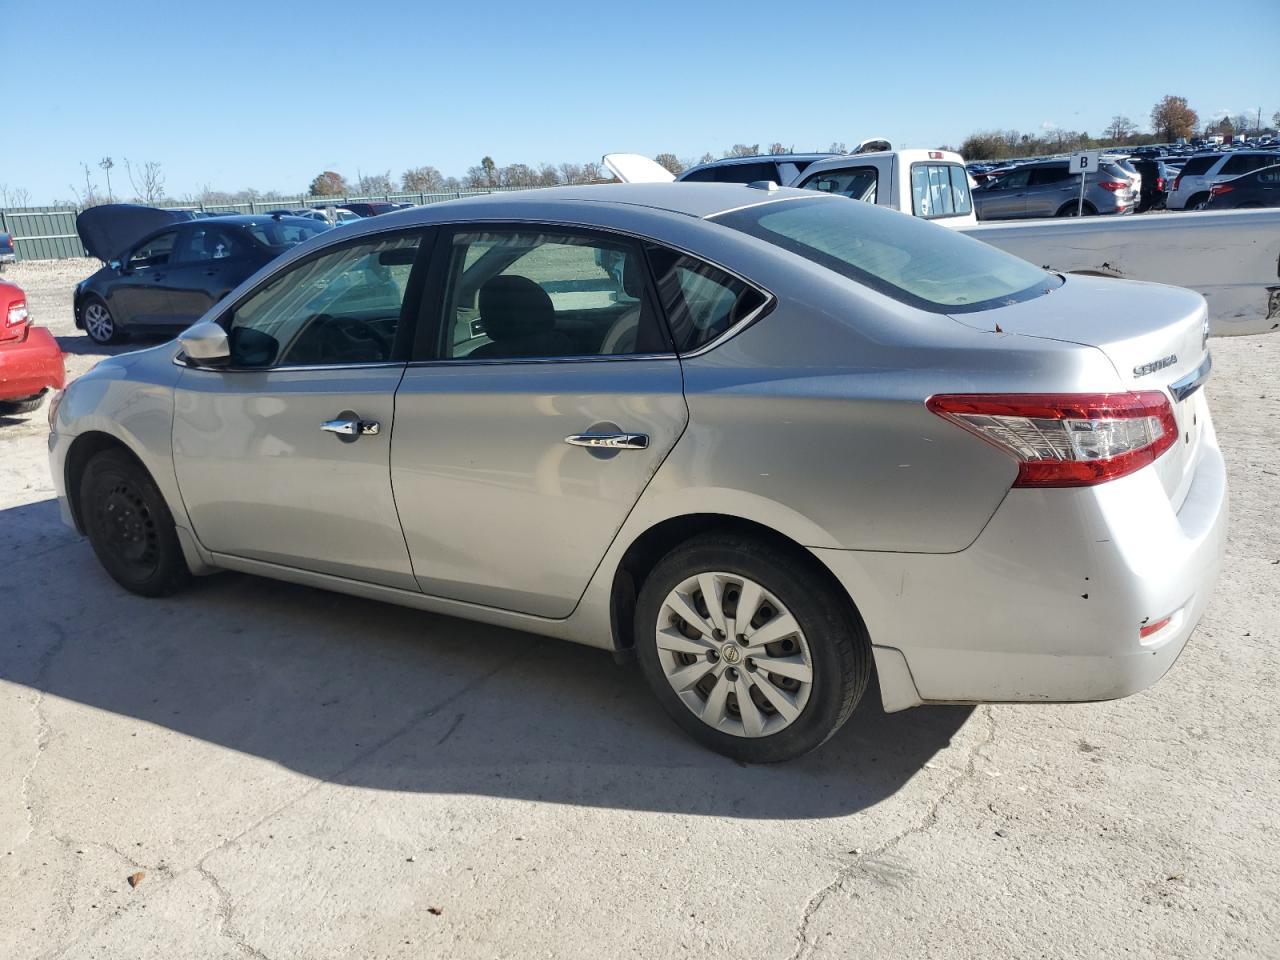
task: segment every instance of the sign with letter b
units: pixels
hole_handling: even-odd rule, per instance
[[[1073,156],[1070,161],[1070,169],[1073,174],[1096,172],[1098,168],[1099,156],[1099,152],[1085,152]]]

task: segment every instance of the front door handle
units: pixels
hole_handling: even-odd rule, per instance
[[[591,448],[637,450],[647,448],[649,440],[648,435],[627,433],[589,434],[572,435],[565,438],[565,442],[572,445]]]
[[[320,428],[324,431],[333,433],[345,438],[355,438],[359,436],[378,435],[380,431],[380,425],[378,421],[349,419],[336,419],[323,422]]]

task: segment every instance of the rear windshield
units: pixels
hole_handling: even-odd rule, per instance
[[[1192,176],[1200,175],[1208,171],[1219,159],[1218,155],[1202,155],[1191,157],[1182,168],[1182,174]]]
[[[247,228],[259,242],[271,247],[287,247],[299,244],[316,235],[325,232],[329,227],[325,223],[302,218],[291,218],[287,220],[274,220],[255,223]]]
[[[816,197],[765,203],[719,215],[710,219],[783,248],[905,304],[934,312],[957,313],[984,310],[1044,295],[1061,284],[1061,279],[1025,261],[950,230],[895,211],[833,197]]]

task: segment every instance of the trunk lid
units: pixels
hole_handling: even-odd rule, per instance
[[[189,211],[163,209],[131,204],[106,204],[88,208],[79,214],[76,220],[77,232],[88,254],[104,262],[120,256],[131,246],[152,232],[172,224],[193,219]]]
[[[672,173],[655,161],[642,155],[626,153],[615,153],[602,156],[602,163],[622,183],[661,183],[672,182],[676,179]]]
[[[975,328],[1031,337],[1095,347],[1105,354],[1119,373],[1118,389],[1137,392],[1159,389],[1169,395],[1182,436],[1154,465],[1171,500],[1177,508],[1187,494],[1197,461],[1201,434],[1209,422],[1202,383],[1208,372],[1207,309],[1204,298],[1190,290],[1160,284],[1067,275],[1063,285],[1045,296],[988,311],[952,315],[956,321]]]

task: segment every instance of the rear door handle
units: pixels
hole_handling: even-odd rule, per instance
[[[648,436],[643,434],[623,433],[614,434],[579,434],[566,437],[565,442],[571,445],[593,448],[635,450],[647,449],[649,441]]]
[[[380,431],[379,421],[347,419],[336,419],[323,422],[320,428],[324,431],[333,433],[345,438],[355,438],[359,436],[378,435]]]

